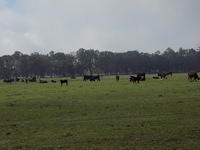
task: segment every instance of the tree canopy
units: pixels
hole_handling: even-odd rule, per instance
[[[187,49],[179,48],[178,52],[168,47],[162,54],[159,50],[152,54],[140,52],[135,50],[134,51],[120,52],[122,53],[107,51],[102,51],[91,49],[86,50],[82,48],[73,54],[67,54],[59,52],[57,54],[53,51],[46,55],[37,53],[33,53],[29,55],[24,54],[17,50],[13,55],[5,55],[0,57],[0,78],[24,77],[37,76],[41,77],[48,76],[71,76],[87,74],[119,74],[129,74],[141,72],[150,73],[154,73],[168,71],[177,72],[200,71],[200,49]]]

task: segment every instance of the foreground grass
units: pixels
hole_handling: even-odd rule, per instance
[[[30,84],[17,83],[11,84],[0,83],[0,149],[21,149],[52,150],[56,149],[60,150],[64,149],[75,150],[112,150],[157,149],[167,150],[172,149],[179,149],[183,150],[200,149],[200,114],[199,110],[200,104],[200,82],[189,82],[184,74],[177,74],[171,78],[164,80],[153,80],[150,75],[146,81],[136,85],[128,82],[128,76],[122,76],[119,82],[115,82],[114,77],[104,77],[102,82],[84,82],[79,79],[75,80],[71,80],[68,87],[62,87],[58,84],[49,83],[45,84],[34,83]]]

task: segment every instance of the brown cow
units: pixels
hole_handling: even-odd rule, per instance
[[[138,72],[137,77],[140,78],[140,81],[145,81],[146,79],[146,74],[144,73],[139,73]]]
[[[188,80],[193,80],[194,81],[199,80],[199,78],[197,72],[188,72]]]

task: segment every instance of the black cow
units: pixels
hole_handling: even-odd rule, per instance
[[[48,81],[44,80],[39,80],[39,83],[48,83]]]
[[[119,75],[116,75],[116,81],[119,81],[120,77]]]
[[[57,81],[53,80],[50,81],[53,83],[57,83]]]
[[[84,81],[88,81],[86,80],[93,81],[97,81],[95,80],[100,81],[100,75],[84,75],[83,80]]]
[[[130,76],[129,81],[135,83],[137,82],[138,84],[141,79],[141,76],[137,77],[133,76]]]
[[[91,77],[90,81],[97,81],[95,80],[100,81],[100,75],[95,75]]]
[[[61,86],[65,83],[67,87],[68,85],[68,80],[64,79],[66,80],[60,80]]]
[[[84,81],[90,80],[91,78],[92,77],[88,75],[84,75],[83,80]]]
[[[159,79],[159,77],[155,76],[153,76],[153,79]]]

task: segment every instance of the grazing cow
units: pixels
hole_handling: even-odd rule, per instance
[[[153,79],[159,79],[159,77],[155,76],[157,77],[153,76]]]
[[[39,83],[48,83],[48,81],[44,80],[39,80]]]
[[[130,79],[130,82],[136,83],[137,82],[138,84],[141,79],[141,76],[137,77],[133,76],[130,76],[129,81]]]
[[[119,75],[116,75],[116,81],[119,81],[120,77]]]
[[[138,73],[137,75],[138,79],[140,76],[141,79],[139,80],[144,81],[146,80],[146,76],[145,78],[146,74],[144,73]]]
[[[57,83],[57,81],[53,80],[50,81],[53,83]]]
[[[60,80],[61,86],[65,83],[67,87],[68,85],[68,80],[64,79],[66,80]]]
[[[160,79],[166,79],[167,76],[170,75],[172,76],[172,72],[163,72],[156,74],[162,78]]]
[[[88,81],[86,80],[93,81],[97,81],[95,80],[100,81],[100,75],[84,75],[83,81]]]
[[[188,72],[188,80],[196,80],[194,81],[199,80],[199,78],[197,72]]]

